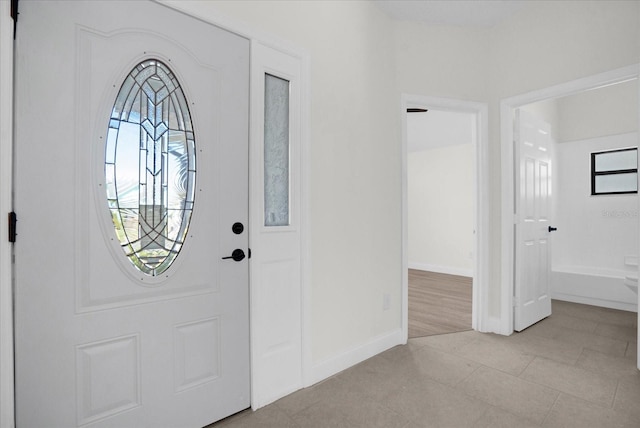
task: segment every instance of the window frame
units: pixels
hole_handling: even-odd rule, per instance
[[[631,174],[633,173],[638,174],[638,163],[637,161],[638,147],[628,147],[626,148],[616,149],[593,152],[590,155],[591,163],[590,167],[591,175],[591,196],[610,195],[633,194],[638,194],[638,185],[636,180],[636,190],[630,191],[598,192],[596,188],[596,177],[608,175],[627,174]],[[604,171],[596,171],[596,159],[597,155],[620,152],[624,152],[626,151],[634,151],[636,154],[636,168],[631,169],[627,169]]]
[[[285,228],[291,226],[292,216],[291,206],[292,200],[292,189],[291,184],[292,164],[291,155],[292,157],[291,124],[292,120],[291,111],[291,101],[292,81],[290,77],[284,77],[282,73],[275,73],[268,70],[264,70],[264,86],[263,137],[263,156],[262,160],[263,178],[263,226],[266,228]],[[286,125],[286,191],[286,223],[272,222],[268,220],[267,209],[270,204],[268,192],[268,176],[270,168],[267,161],[268,155],[268,135],[269,135],[267,123],[269,118],[268,108],[269,94],[267,91],[267,82],[270,78],[277,79],[287,83],[286,116],[287,116]]]

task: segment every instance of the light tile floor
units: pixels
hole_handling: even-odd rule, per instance
[[[406,345],[393,348],[309,388],[301,390],[255,412],[249,410],[214,424],[212,428],[274,427],[453,427],[572,427],[581,428],[640,427],[640,372],[636,367],[637,343],[637,314],[628,312],[558,301],[553,301],[553,316],[521,332],[508,337],[471,331],[412,339]]]

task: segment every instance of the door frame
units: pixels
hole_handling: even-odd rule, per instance
[[[640,65],[636,64],[578,79],[500,100],[501,172],[501,262],[501,288],[500,293],[501,301],[499,334],[508,335],[514,333],[514,316],[513,311],[515,266],[515,235],[514,231],[515,219],[514,151],[513,147],[514,131],[513,116],[516,109],[525,105],[540,101],[571,95],[588,90],[619,83],[639,77],[640,71]],[[640,368],[640,356],[637,364]]]
[[[408,213],[407,128],[406,111],[407,107],[418,107],[428,109],[474,114],[476,118],[476,137],[473,143],[473,161],[475,165],[474,215],[474,227],[475,233],[472,303],[472,329],[484,332],[494,332],[494,325],[488,317],[489,298],[488,293],[489,251],[489,224],[488,135],[488,104],[448,98],[426,96],[411,94],[401,94],[401,105],[402,143],[401,149],[402,201],[402,336],[405,344],[408,339]]]
[[[0,216],[2,220],[0,224],[0,427],[14,427],[14,375],[13,344],[13,317],[12,246],[8,241],[8,235],[5,221],[7,213],[12,212],[12,180],[13,152],[12,148],[13,132],[13,23],[10,13],[10,1],[0,1],[0,156]]]
[[[278,53],[288,55],[300,62],[300,156],[299,177],[301,198],[300,205],[301,262],[300,303],[302,340],[301,355],[301,377],[298,389],[312,384],[311,324],[310,273],[309,172],[310,156],[309,152],[310,106],[310,56],[307,51],[279,38],[253,29],[218,12],[215,8],[207,9],[207,16],[195,13],[177,1],[153,0],[175,10],[226,30],[251,41],[251,50],[257,43]],[[10,13],[10,1],[0,1],[0,212],[2,216],[13,210],[12,196],[13,168],[13,69],[14,65],[13,32],[14,25]],[[3,221],[0,225],[0,427],[13,427],[15,423],[14,368],[13,292],[12,257],[12,245],[8,243],[6,226]],[[256,394],[269,395],[263,391],[259,391],[253,383],[254,373],[251,373],[251,405],[254,410],[280,398],[271,396],[268,402],[255,400]],[[250,94],[250,117],[258,99]],[[249,126],[250,144],[259,144],[250,137],[256,134],[251,128],[252,122]],[[250,314],[256,310],[256,302],[251,298]],[[250,331],[250,344],[260,340]],[[250,63],[250,73],[262,64]],[[250,197],[249,207],[261,205]],[[254,363],[252,354],[251,369],[260,367]],[[250,223],[249,229],[258,226]],[[250,280],[249,286],[252,293]]]

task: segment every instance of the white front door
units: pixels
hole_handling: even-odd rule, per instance
[[[519,109],[516,111],[515,140],[515,165],[516,219],[514,315],[514,330],[520,331],[541,320],[551,314],[551,299],[549,277],[550,261],[549,245],[551,202],[551,143],[550,126],[527,111]]]
[[[15,246],[17,426],[26,427],[115,426],[199,427],[249,407],[248,259],[222,258],[247,250],[248,190],[248,117],[249,41],[150,1],[21,2],[16,52],[16,149],[15,208],[18,215],[18,239]]]

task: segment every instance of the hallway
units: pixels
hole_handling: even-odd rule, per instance
[[[255,412],[249,410],[214,424],[211,428],[267,427],[528,427],[640,427],[640,374],[635,365],[637,345],[636,341],[637,313],[627,312],[554,300],[552,316],[522,332],[507,337],[470,331],[410,339],[408,345],[395,347],[312,387],[299,391]]]

